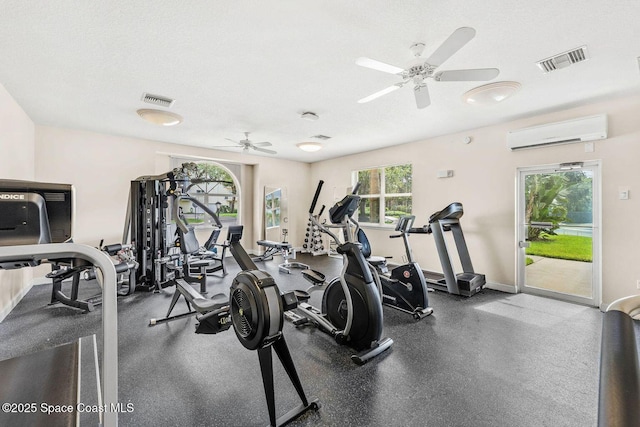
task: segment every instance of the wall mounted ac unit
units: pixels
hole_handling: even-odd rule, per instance
[[[579,142],[584,142],[607,138],[607,118],[606,114],[578,118],[566,121],[552,123],[510,131],[507,135],[507,147],[512,150],[516,150],[546,146]]]

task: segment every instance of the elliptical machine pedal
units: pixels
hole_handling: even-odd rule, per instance
[[[295,326],[297,327],[306,325],[310,323],[310,320],[306,317],[302,316],[299,314],[291,310],[288,310],[283,313],[286,320],[290,322]]]
[[[393,340],[390,338],[384,338],[384,339],[377,341],[373,343],[371,348],[361,351],[361,352],[351,356],[352,361],[359,365],[363,365],[373,358],[377,356],[389,348],[393,344]]]
[[[419,308],[414,311],[413,316],[415,320],[420,320],[432,314],[434,310],[430,307],[427,308],[423,309]]]

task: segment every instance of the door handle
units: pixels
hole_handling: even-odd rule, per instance
[[[518,244],[519,248],[529,248],[530,246],[530,242],[528,241],[519,241]]]

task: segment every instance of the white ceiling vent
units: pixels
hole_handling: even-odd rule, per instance
[[[165,107],[170,108],[176,100],[169,98],[157,95],[147,93],[143,93],[142,99],[144,102]]]
[[[589,59],[587,48],[586,45],[578,48],[571,50],[537,62],[536,64],[543,72],[548,73],[555,70],[568,67],[570,65]]]

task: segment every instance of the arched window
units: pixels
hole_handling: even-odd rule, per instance
[[[174,167],[178,167],[184,163],[194,163],[195,167],[189,169],[190,184],[182,190],[217,213],[223,226],[235,225],[240,223],[240,210],[239,181],[236,177],[240,175],[240,165],[217,163],[212,161],[174,158]],[[196,204],[185,201],[181,207],[182,213],[189,224],[199,227],[211,225],[207,216]]]

